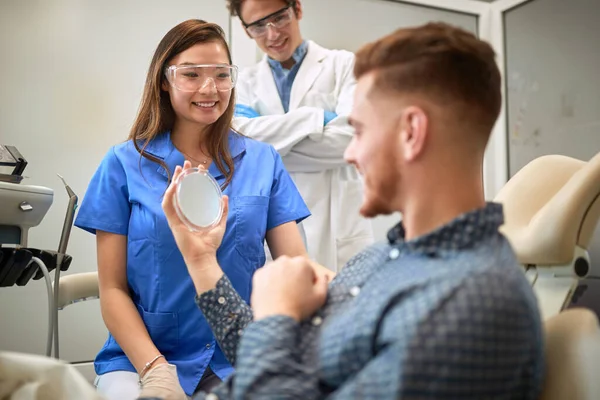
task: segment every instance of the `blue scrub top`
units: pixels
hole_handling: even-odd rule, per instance
[[[167,173],[159,164],[140,157],[131,140],[110,149],[90,182],[74,225],[92,233],[99,230],[127,236],[127,279],[132,299],[140,314],[154,343],[169,362],[176,365],[182,387],[189,396],[194,392],[208,364],[221,380],[234,371],[217,344],[208,324],[194,302],[195,290],[161,207],[162,198],[167,186]],[[231,199],[225,234],[217,255],[220,266],[242,298],[249,303],[253,273],[265,264],[264,241],[266,232],[279,225],[292,221],[299,222],[311,214],[285,168],[279,155],[272,146],[229,132],[229,146],[235,167],[232,181],[224,191]],[[136,371],[133,366],[111,334],[94,361],[97,375],[118,370]],[[145,151],[163,160],[172,173],[177,165],[183,165],[184,157],[173,145],[168,132],[160,135],[148,144]],[[213,162],[208,170],[220,185],[225,181],[224,177]]]

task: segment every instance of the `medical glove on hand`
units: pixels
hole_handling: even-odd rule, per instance
[[[177,245],[182,254],[187,265],[202,265],[207,258],[215,258],[217,250],[221,244],[225,230],[228,212],[228,196],[224,195],[222,200],[224,208],[221,219],[217,225],[207,230],[196,232],[192,232],[183,222],[179,217],[175,209],[176,184],[175,183],[180,175],[186,170],[192,167],[190,161],[185,161],[183,167],[177,166],[174,172],[171,183],[164,194],[162,205],[169,226],[174,236]]]
[[[324,110],[324,126],[328,124],[331,120],[335,119],[338,115],[334,112]]]
[[[235,107],[234,116],[237,117],[241,117],[252,118],[259,117],[260,115],[257,111],[250,107],[242,104],[236,104]]]
[[[146,372],[141,379],[141,392],[139,398],[159,398],[165,400],[187,400],[188,398],[181,386],[178,378],[176,366],[171,364],[163,363],[157,365]]]
[[[299,322],[305,320],[324,305],[327,295],[329,279],[323,274],[317,272],[310,260],[303,256],[291,258],[283,256],[256,271],[253,280],[253,289],[251,297],[251,304],[256,321],[270,316],[279,315],[289,316]]]

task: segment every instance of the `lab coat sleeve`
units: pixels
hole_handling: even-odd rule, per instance
[[[285,114],[269,115],[252,118],[240,117],[234,117],[232,124],[234,129],[243,134],[256,140],[272,145],[282,157],[288,154],[293,147],[311,134],[319,134],[323,132],[324,110],[314,107],[301,107]],[[236,104],[252,107],[252,88],[250,83],[245,79],[239,79],[236,90]]]
[[[332,133],[328,125],[324,130],[324,134],[319,141],[307,138],[298,143],[284,158],[284,163],[289,172],[302,172],[306,173],[315,172],[320,172],[325,170],[339,168],[347,165],[344,159],[344,152],[350,143],[352,137],[345,134],[340,134]],[[336,120],[340,119],[339,116]]]
[[[285,114],[262,116],[253,118],[239,117],[234,117],[233,122],[233,128],[239,132],[256,140],[270,144],[278,151],[281,156],[286,156],[293,147],[311,134],[323,132],[324,110],[313,107],[301,107]],[[238,104],[248,104],[238,101]]]
[[[113,147],[108,151],[91,180],[79,209],[74,225],[91,233],[95,234],[97,230],[123,235],[127,235],[131,210],[126,174],[122,164],[118,158]]]
[[[294,146],[284,159],[286,167],[290,172],[319,172],[325,170],[337,168],[347,165],[344,159],[344,153],[353,137],[354,130],[347,122],[352,108],[354,92],[356,84],[353,71],[354,63],[354,55],[347,54],[343,69],[337,103],[335,111],[338,116],[327,124],[321,133],[313,133]]]
[[[273,182],[270,194],[267,224],[267,231],[285,223],[293,221],[299,223],[303,220],[311,215],[309,210],[297,188],[285,167],[280,156],[272,146],[271,148],[274,161],[274,171]]]

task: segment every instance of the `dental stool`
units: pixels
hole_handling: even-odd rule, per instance
[[[587,162],[560,155],[542,156],[532,161],[515,174],[500,191],[494,201],[503,204],[505,219],[505,223],[500,229],[510,242],[538,298],[542,319],[545,320],[557,314],[568,306],[580,279],[586,278],[590,271],[590,258],[587,250],[600,216],[600,152]]]
[[[546,366],[543,391],[540,400],[595,400],[600,399],[600,382],[597,378],[597,372],[600,368],[600,325],[594,312],[583,308],[576,308],[567,310],[547,320],[544,325]]]

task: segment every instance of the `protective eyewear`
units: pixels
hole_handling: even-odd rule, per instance
[[[292,19],[293,11],[292,4],[259,20],[245,26],[247,33],[253,38],[261,37],[266,35],[269,27],[277,29],[281,29],[288,25]]]
[[[189,65],[171,65],[165,69],[165,74],[171,86],[180,91],[187,92],[196,92],[208,85],[213,85],[217,91],[228,91],[234,89],[237,79],[238,71],[237,66],[224,64],[207,64]]]

